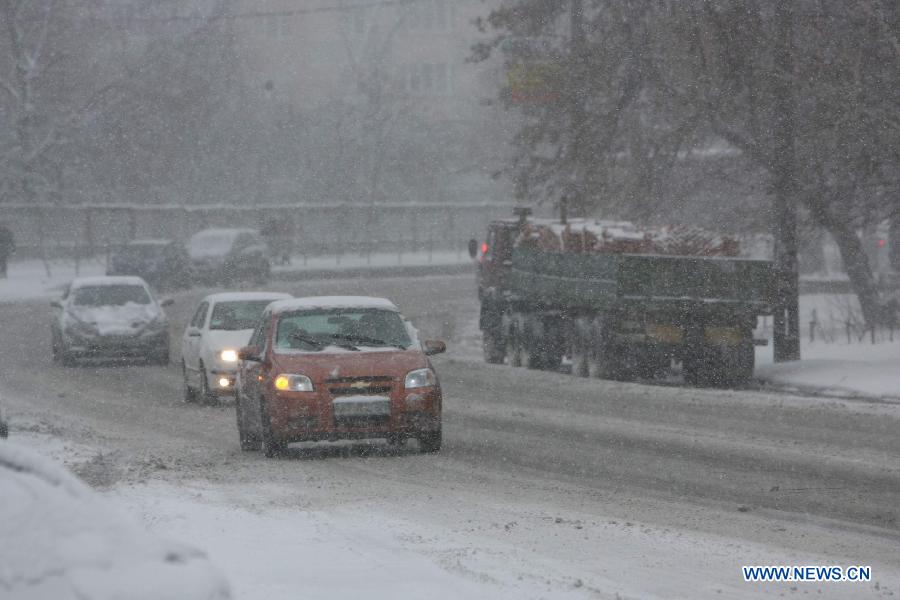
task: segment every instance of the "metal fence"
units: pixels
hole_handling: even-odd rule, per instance
[[[381,204],[373,205],[349,204],[305,204],[257,206],[201,205],[196,206],[150,205],[146,206],[107,204],[62,206],[42,205],[0,205],[0,218],[15,234],[19,257],[44,256],[94,255],[107,247],[135,239],[154,238],[185,240],[198,231],[211,227],[248,227],[260,228],[277,221],[289,234],[295,251],[309,255],[357,252],[404,252],[428,250],[457,250],[473,237],[481,239],[490,220],[511,215],[511,205],[466,203],[440,204]]]

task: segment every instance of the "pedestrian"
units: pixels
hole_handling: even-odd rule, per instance
[[[7,274],[8,261],[16,249],[12,231],[4,224],[0,223],[0,278],[6,278]]]

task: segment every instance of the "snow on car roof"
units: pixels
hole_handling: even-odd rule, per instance
[[[294,298],[289,294],[285,293],[258,291],[249,291],[245,292],[224,292],[212,294],[205,297],[204,301],[212,303],[241,301],[284,300]]]
[[[389,300],[384,298],[360,296],[321,296],[314,297],[297,298],[275,302],[270,306],[269,310],[274,313],[279,313],[298,310],[313,309],[353,308],[372,309],[379,309],[399,312],[399,308]]]
[[[83,277],[73,279],[71,283],[71,289],[76,289],[84,287],[96,287],[120,285],[134,285],[147,287],[146,283],[142,278],[134,276],[97,276],[93,277]]]

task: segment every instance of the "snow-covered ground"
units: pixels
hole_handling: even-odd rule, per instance
[[[900,400],[900,331],[895,332],[894,341],[890,341],[888,331],[878,331],[874,345],[869,335],[860,336],[858,329],[852,329],[849,341],[846,332],[847,319],[859,321],[859,306],[852,294],[811,294],[801,296],[801,361],[773,364],[771,345],[757,348],[757,364],[756,375],[760,380],[799,390],[812,391],[825,395],[856,395],[894,400]],[[813,321],[817,322],[814,339],[810,338],[809,330]]]
[[[403,266],[448,265],[462,265],[472,263],[472,259],[463,250],[435,250],[431,252],[426,251],[404,252],[376,252],[368,254],[350,253],[339,255],[307,255],[297,254],[292,256],[289,265],[273,264],[273,272],[284,272],[312,270],[338,270]]]
[[[731,535],[689,528],[668,527],[560,505],[548,513],[548,505],[531,497],[486,499],[475,486],[460,490],[454,486],[429,498],[430,509],[411,493],[408,503],[392,501],[376,491],[350,500],[338,494],[325,507],[316,502],[317,490],[333,482],[323,481],[301,488],[276,479],[265,479],[255,486],[200,480],[173,483],[160,480],[116,485],[103,493],[108,500],[141,521],[154,534],[203,548],[216,568],[226,574],[235,597],[247,600],[294,600],[298,598],[368,599],[421,598],[440,599],[475,598],[517,599],[524,598],[752,598],[798,591],[789,584],[752,584],[742,581],[741,564],[852,564],[856,556],[837,556],[832,548],[822,553],[744,539],[737,542]],[[900,575],[892,566],[872,564],[877,584],[802,584],[802,592],[821,598],[876,597],[900,588]],[[65,444],[41,434],[26,434],[20,443],[54,458],[66,456],[75,467],[93,453],[89,448]],[[807,539],[807,547],[817,547],[826,530],[782,523],[778,530]],[[772,528],[768,515],[728,515],[737,529]],[[848,531],[842,536],[849,547],[860,534]],[[696,513],[704,520],[716,518],[713,509]],[[290,466],[297,471],[307,469],[302,461]],[[576,547],[591,547],[592,552],[571,552]]]
[[[48,298],[58,296],[64,285],[76,277],[104,275],[106,267],[105,260],[95,258],[77,262],[73,260],[53,260],[49,262],[49,276],[47,271],[47,267],[41,260],[33,259],[9,262],[7,278],[0,279],[0,301],[12,301],[36,298]]]

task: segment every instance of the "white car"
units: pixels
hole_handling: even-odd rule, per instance
[[[76,278],[64,289],[62,299],[50,302],[55,310],[51,325],[53,361],[68,365],[80,358],[120,359],[125,358],[146,358],[155,363],[165,365],[169,363],[169,343],[168,320],[162,308],[172,303],[171,299],[158,301],[145,281],[138,277],[123,277],[108,276]]]
[[[0,598],[24,600],[52,599],[57,600],[226,600],[232,597],[227,581],[200,550],[161,538],[148,532],[59,465],[11,441],[1,441],[0,446],[0,574]]]
[[[192,402],[199,398],[208,402],[215,402],[220,395],[233,395],[235,379],[238,365],[238,350],[248,343],[256,323],[266,307],[273,301],[292,298],[289,294],[269,292],[233,292],[208,295],[201,301],[183,335],[182,350],[182,366],[184,382],[184,397],[186,402]]]

